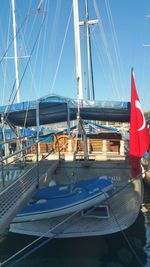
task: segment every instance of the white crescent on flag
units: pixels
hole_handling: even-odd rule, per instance
[[[144,129],[146,125],[145,118],[141,109],[140,102],[137,100],[135,100],[135,104],[136,108],[138,108],[140,111],[143,118],[143,123],[142,126],[136,131],[140,131]]]

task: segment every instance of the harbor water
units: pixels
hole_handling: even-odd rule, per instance
[[[56,267],[60,266],[63,267],[131,267],[138,267],[142,266],[146,267],[150,267],[150,187],[145,187],[145,194],[142,209],[135,223],[127,230],[116,234],[105,236],[82,238],[75,238],[50,240],[44,245],[27,257],[24,258],[24,253],[18,256],[14,259],[3,266],[30,267],[47,267],[51,266]],[[25,246],[32,242],[35,238],[27,236],[14,234],[6,232],[0,238],[0,262],[3,262]]]

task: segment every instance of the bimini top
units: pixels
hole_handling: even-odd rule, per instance
[[[78,101],[68,98],[61,97],[56,95],[49,95],[49,96],[41,98],[35,101],[23,102],[6,106],[0,106],[0,115],[4,117],[4,120],[13,124],[17,126],[21,126],[28,127],[37,125],[37,121],[41,125],[54,123],[67,121],[68,119],[75,120],[77,116],[78,105]],[[103,101],[79,100],[80,113],[80,117],[85,120],[113,121],[122,122],[129,122],[130,116],[130,102],[108,101]]]

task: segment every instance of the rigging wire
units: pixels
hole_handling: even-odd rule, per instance
[[[50,38],[49,44],[48,55],[50,58],[50,62],[51,60],[51,55],[53,56],[54,51],[55,47],[56,39],[56,34],[58,31],[57,29],[58,25],[58,20],[59,22],[58,18],[60,17],[61,5],[62,4],[60,0],[57,0],[56,5],[56,7],[53,21],[52,26]]]
[[[40,45],[40,41],[42,37],[40,32],[40,34],[37,46],[36,52],[35,54],[34,67],[31,67],[31,64],[29,64],[29,68],[31,76],[31,80],[30,85],[34,90],[34,95],[38,94],[37,95],[38,98],[39,96],[40,95],[36,92],[38,91],[37,89],[38,85],[37,87],[34,76],[35,70],[38,60],[39,57],[38,56],[39,50],[41,55]],[[38,12],[35,13],[36,16],[34,16],[34,20],[31,27],[30,28],[30,34],[26,34],[28,35],[28,41],[27,39],[25,43],[25,40],[23,32],[21,32],[22,34],[23,45],[24,45],[23,49],[24,49],[26,54],[28,54],[27,51],[27,44],[30,43],[30,37],[31,39],[33,35],[35,35],[34,31],[36,20],[37,22],[36,18],[38,17],[39,13],[40,14],[44,16],[46,16],[45,15],[44,11],[41,10],[41,5],[39,10],[37,7]],[[42,10],[47,10],[45,7],[46,6],[46,2]],[[44,49],[44,45],[42,41],[42,52]],[[43,63],[40,62],[40,68],[42,68],[43,64]],[[47,22],[49,20],[46,20],[46,24]],[[42,60],[43,62],[43,58],[42,56]],[[43,38],[44,40],[46,39],[44,38]],[[41,78],[41,73],[40,76]],[[39,83],[38,84],[39,86]]]
[[[13,103],[14,103],[17,93],[17,92],[20,88],[21,85],[27,69],[31,59],[31,57],[28,59],[28,60],[23,73],[19,83],[19,85],[16,91],[10,106],[10,110],[11,108]],[[40,34],[41,31],[45,21],[47,14],[46,12],[45,15],[41,24],[41,26],[39,30],[33,46],[31,51],[31,55],[33,54],[35,48],[39,38]],[[8,105],[7,105],[4,113],[5,115],[8,109]],[[8,113],[5,119],[7,120],[9,114]],[[14,86],[16,82],[16,81],[15,79]],[[13,89],[14,91],[14,87],[13,85]]]
[[[123,237],[127,243],[132,252],[132,253],[135,257],[140,266],[143,267],[143,264],[141,260],[135,250],[128,238],[125,232],[121,227],[118,221],[117,217],[113,211],[112,207],[111,206],[110,204],[109,206],[109,200],[106,200],[107,203],[109,207],[114,218],[117,225],[120,230],[120,231],[123,236]],[[133,180],[131,180],[127,185],[127,186],[131,183],[133,183]],[[140,178],[135,178],[138,179],[142,179]],[[122,188],[123,191],[125,188]],[[107,194],[104,192],[103,190],[104,194]]]
[[[78,219],[78,217],[71,222],[65,226],[64,224],[68,222],[69,222],[70,219],[72,219],[78,214],[82,211],[82,210],[83,209],[79,210],[70,215],[62,221],[55,225],[43,234],[30,243],[26,246],[7,259],[3,262],[2,261],[1,266],[7,264],[12,261],[12,260],[23,252],[30,248],[32,249],[31,250],[26,252],[24,255],[19,258],[14,262],[12,264],[10,263],[9,266],[15,266],[16,264],[30,255],[38,249],[43,246],[54,238],[55,238],[60,234],[64,232],[70,226],[80,221],[82,219],[81,215]],[[107,195],[105,191],[103,191],[103,193],[106,199],[105,199],[110,209],[115,220],[115,221],[129,246],[131,250],[138,262],[141,267],[143,266],[143,265],[135,250],[122,229],[119,223],[117,218],[114,213],[109,203],[109,200]],[[135,180],[130,179],[123,187],[115,192],[110,198],[114,197],[117,194],[123,190],[131,184]],[[48,236],[47,235],[51,233],[59,227],[64,225],[63,229],[61,228],[56,234],[52,234],[52,236],[43,241],[39,244],[38,245],[37,243],[44,238]],[[37,244],[35,247],[31,248],[35,243],[36,244]]]
[[[39,11],[34,13],[33,12],[34,18],[34,19],[32,24],[30,28],[30,32],[26,32],[28,33],[26,34],[28,38],[27,37],[25,42],[23,31],[21,32],[22,36],[22,38],[24,46],[24,50],[27,56],[28,55],[27,48],[29,43],[31,47],[30,41],[35,34],[34,32],[35,26],[37,20],[36,19],[40,12],[41,13],[40,11]],[[35,95],[37,91],[36,90],[35,80],[33,72],[34,72],[33,67],[32,69],[31,64],[29,61],[29,69],[31,76],[30,86],[33,88],[34,92]],[[35,67],[36,65],[37,59],[38,57],[36,53],[34,63]],[[20,15],[19,11],[18,13],[18,17]],[[30,12],[31,9],[30,8],[28,12]],[[30,56],[31,58],[31,55]]]
[[[44,60],[44,56],[46,44],[47,40],[46,42],[46,30],[48,27],[47,28],[48,20],[46,20],[46,25],[44,29],[45,29],[43,36],[43,38],[41,35],[42,41],[42,48],[40,52],[41,59],[40,66],[39,82],[38,83],[39,88],[37,89],[38,93],[38,98],[40,95],[40,90],[42,87],[42,78],[44,81],[44,78],[45,70],[43,74],[44,65],[45,67]],[[45,3],[45,10],[49,10],[49,1],[48,4],[46,8],[47,0]],[[40,37],[39,39],[39,45],[40,43]]]
[[[46,12],[43,12],[37,9],[36,9],[37,11],[33,13],[32,11],[32,13],[30,12],[31,8],[31,4],[30,7],[28,9],[27,17],[30,17],[34,15],[34,20],[32,24],[31,31],[30,29],[30,34],[28,34],[28,39],[27,43],[31,42],[30,41],[30,38],[34,35],[32,34],[34,27],[34,25],[36,21],[36,15],[37,15],[41,14],[39,13],[46,14]],[[35,83],[33,77],[33,73],[31,67],[31,66],[29,63],[29,68],[31,73],[33,85],[34,90],[35,88]],[[10,103],[13,93],[14,93],[16,81],[15,81],[13,85],[13,86],[10,98],[9,99],[9,103]],[[26,50],[26,54],[27,54],[27,50],[25,46],[25,42],[23,37],[22,38],[24,42],[24,49]],[[20,30],[21,35],[23,36],[23,32],[22,29],[24,27],[21,27]],[[24,28],[25,30],[25,25]],[[17,38],[17,33],[16,36]],[[19,13],[18,14],[19,16]],[[36,93],[36,90],[35,91]]]
[[[92,93],[92,100],[95,100],[95,90],[94,81],[93,66],[92,56],[91,56],[90,60],[91,68],[91,79]],[[92,51],[91,42],[91,30],[89,29],[90,34],[89,35],[90,42],[89,43],[90,54],[92,55]]]
[[[77,215],[77,214],[82,211],[77,211],[70,215],[62,221],[58,223],[51,228],[39,237],[37,238],[26,246],[13,255],[3,262],[1,263],[1,267],[2,266],[9,263],[9,262],[21,253],[25,251],[25,250],[29,248],[33,245],[35,244],[43,238],[44,238],[50,233],[51,233],[59,227],[61,226]],[[22,260],[31,254],[39,248],[44,245],[48,242],[54,238],[58,235],[67,228],[68,228],[68,224],[65,228],[65,229],[61,230],[57,233],[55,234],[51,237],[46,240],[43,241],[43,242],[32,249],[25,254],[13,263],[8,266],[14,266],[14,265]]]
[[[22,23],[19,28],[16,32],[16,34],[12,39],[8,45],[4,53],[0,59],[0,65],[6,56],[10,48],[13,43],[15,38],[17,37],[19,33],[22,29],[23,28],[25,23],[29,16],[30,15],[26,15]]]
[[[37,86],[36,84],[35,78],[34,75],[35,71],[36,73],[36,68],[38,60],[39,56],[38,58],[39,50],[41,54],[42,51],[40,51],[40,41],[42,37],[41,35],[42,31],[41,33],[40,31],[39,36],[36,47],[38,48],[36,48],[34,64],[33,68],[31,65],[31,62],[29,62],[29,68],[31,76],[31,83],[30,87],[34,89],[34,97],[36,94],[36,98],[39,97],[38,90],[37,88],[39,84],[39,81]],[[27,54],[27,49],[25,44],[25,40],[24,43],[24,48]],[[42,62],[40,62],[40,68],[42,68]],[[43,18],[45,15],[43,11],[43,13]],[[42,49],[44,46],[43,44]],[[41,76],[40,74],[39,76]],[[35,21],[34,22],[35,24]],[[31,58],[31,55],[30,56]]]
[[[149,107],[150,92],[149,87],[149,81],[147,86],[145,83],[146,79],[145,76],[147,76],[145,69],[147,70],[148,68],[148,75],[149,77],[149,72],[150,56],[150,50],[149,52],[150,47],[148,46],[143,45],[144,50],[143,57],[143,64],[141,65],[140,72],[141,76],[139,90],[138,90],[140,94],[141,91],[141,97],[140,95],[141,103],[145,103],[142,105],[144,110],[144,107],[146,107],[149,109],[146,111],[150,110]],[[149,33],[149,23],[150,21],[146,19],[149,19],[149,16],[146,16],[144,23],[144,27],[143,31],[145,34],[145,31],[147,36],[147,29]],[[148,89],[146,90],[145,91],[143,95],[143,90],[144,86]],[[147,65],[148,63],[148,67],[147,69]],[[148,30],[147,28],[148,26]]]
[[[71,6],[69,18],[68,19],[65,33],[64,38],[63,40],[61,49],[60,54],[57,65],[53,81],[52,85],[50,89],[50,91],[52,94],[53,90],[56,80],[59,68],[62,55],[66,39],[66,37],[67,35],[70,22],[72,13],[72,6]]]
[[[96,1],[97,0],[93,0],[93,4],[97,18],[98,18],[98,24],[100,32],[101,37],[103,42],[104,47],[107,57],[110,67],[112,73],[112,77],[114,85],[114,87],[116,91],[116,93],[120,101],[121,98],[118,87],[115,75],[115,70],[112,58],[110,53],[108,44],[106,36],[103,25],[100,14]]]
[[[92,38],[93,36],[92,41],[95,47],[95,50],[97,54],[97,58],[100,64],[100,66],[104,66],[101,68],[101,72],[103,73],[104,78],[107,83],[109,77],[111,81],[110,80],[110,85],[107,89],[107,92],[109,92],[109,96],[110,98],[113,93],[113,97],[115,97],[115,93],[113,89],[113,88],[112,84],[113,86],[112,76],[109,76],[107,75],[105,69],[104,71],[105,65],[105,61],[103,55],[100,50],[99,45],[97,43],[96,37],[94,32],[93,31]]]
[[[10,110],[12,105],[12,104],[14,101],[16,97],[17,91],[16,92],[12,101],[12,103],[11,102],[11,99],[14,92],[16,81],[17,80],[15,80],[12,88],[10,97],[9,98],[8,105],[6,107],[4,114],[8,111],[9,102],[10,103],[11,103],[10,107]],[[20,89],[20,86],[26,71],[27,67],[30,62],[31,57],[30,57],[27,63],[24,71],[19,85],[18,90]],[[33,46],[32,53],[33,53],[35,45],[36,45],[36,40],[35,43]],[[25,17],[28,17],[32,14],[27,14],[29,15]],[[18,28],[20,29],[21,32],[22,27]],[[46,15],[47,13],[45,12],[44,14]],[[38,36],[37,34],[37,38],[38,40]],[[42,28],[42,25],[41,27],[40,29]],[[40,30],[39,31],[40,34]],[[17,37],[17,34],[16,35]],[[7,117],[6,118],[7,120]]]
[[[14,258],[24,251],[28,248],[32,246],[32,245],[37,243],[38,241],[47,236],[47,234],[51,233],[59,227],[70,220],[71,219],[75,217],[75,215],[79,214],[83,209],[79,209],[81,210],[76,211],[72,214],[70,215],[62,221],[57,224],[50,229],[35,240],[13,255],[3,262],[2,261],[1,266],[8,263]],[[79,217],[71,223],[59,231],[58,233],[54,234],[53,235],[53,236],[44,241],[42,241],[42,243],[38,245],[29,251],[13,263],[8,265],[10,266],[14,266],[19,262],[25,258],[30,255],[39,248],[43,246],[48,242],[52,240],[53,238],[57,237],[57,236],[65,231],[65,229],[72,225],[81,220],[82,217]],[[105,194],[104,194],[105,196],[107,195]]]
[[[38,5],[37,9],[39,12],[43,4],[44,0],[40,0],[39,4]]]
[[[31,4],[32,0],[29,1],[28,9],[26,13],[27,14],[31,14]],[[16,10],[16,14],[17,20],[19,15],[20,17],[20,12],[21,8],[17,9]],[[27,30],[28,34],[27,35],[28,37],[29,33],[28,31],[27,28],[27,24],[25,24],[24,28],[24,32],[26,32]],[[19,9],[19,13],[18,11]],[[22,16],[21,15],[21,17],[22,17]]]
[[[25,115],[24,123],[23,127],[25,130],[26,126],[27,120],[29,109],[29,100],[27,106],[27,107]]]
[[[51,67],[51,65],[49,65],[49,62],[52,62],[54,53],[55,53],[56,49],[56,36],[59,31],[58,30],[58,22],[59,22],[58,18],[62,17],[61,16],[60,12],[62,7],[62,1],[58,0],[54,2],[56,2],[56,6],[54,11],[51,11],[51,13],[54,12],[53,23],[51,23],[51,31],[49,27],[48,28],[48,35],[49,39],[47,39],[47,44],[48,44],[47,48],[48,52],[47,50],[48,67],[46,64],[47,62],[46,60],[45,66],[45,70],[44,75],[48,77],[47,80],[48,80],[48,84],[49,84],[53,83],[50,81],[52,80],[50,74],[51,73],[53,73],[54,69],[54,65],[52,69],[50,69]],[[49,10],[51,10],[53,7],[52,3],[50,6],[50,3],[52,2],[48,1],[49,5]],[[49,92],[49,87],[48,89],[48,94]],[[54,77],[54,75],[51,76]]]
[[[2,90],[2,106],[4,102],[4,96],[5,94],[3,93],[6,93],[6,77],[8,82],[8,80],[9,76],[7,72],[7,60],[6,58],[6,63],[4,68],[3,70],[3,66],[2,64],[2,69],[4,78],[4,82]],[[9,6],[9,14],[8,27],[7,38],[6,43],[6,47],[8,47],[9,41],[10,28],[11,22],[11,18],[10,20],[11,16],[11,3]]]
[[[114,48],[116,59],[117,64],[118,68],[119,75],[118,75],[120,78],[121,88],[123,88],[123,84],[126,84],[124,83],[123,82],[123,74],[122,69],[121,58],[120,53],[118,40],[116,32],[114,23],[112,14],[110,6],[109,0],[105,0],[106,9],[108,18],[109,21],[112,34],[112,38],[114,46]]]
[[[21,24],[21,25],[16,32],[16,34],[13,38],[9,43],[7,46],[7,49],[6,49],[4,54],[3,55],[0,60],[0,65],[2,62],[6,56],[10,48],[13,43],[14,39],[17,38],[18,34],[20,33],[23,28],[25,24],[25,23],[29,17],[31,15],[29,14],[27,15],[26,15],[22,23]],[[13,85],[10,96],[8,101],[8,105],[6,106],[6,110],[8,109],[7,107],[11,101],[12,96],[14,92],[16,83],[16,79],[13,84]],[[20,86],[20,84],[18,89],[16,92],[17,93],[18,90],[19,90]],[[16,95],[15,93],[14,99],[16,98]],[[14,102],[14,100],[12,101]]]

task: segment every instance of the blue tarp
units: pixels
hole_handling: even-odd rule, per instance
[[[78,105],[78,101],[68,98],[66,98],[54,95],[51,95],[34,101],[22,102],[18,104],[14,104],[7,107],[2,105],[0,108],[0,114],[3,115],[6,120],[18,126],[23,126],[27,127],[32,126],[37,126],[36,117],[37,112],[35,111],[39,108],[39,119],[40,125],[48,124],[66,121],[69,116],[70,120],[75,120],[77,116]],[[80,115],[82,119],[89,120],[108,121],[129,122],[130,116],[130,102],[108,101],[92,101],[80,100],[79,107],[80,105]]]
[[[21,137],[25,137],[32,136],[36,135],[38,133],[34,130],[26,129],[20,129],[19,132]],[[11,139],[12,139],[16,138],[15,134],[12,129],[5,129],[5,136],[6,140]],[[3,140],[3,132],[1,127],[0,130],[0,140]]]

